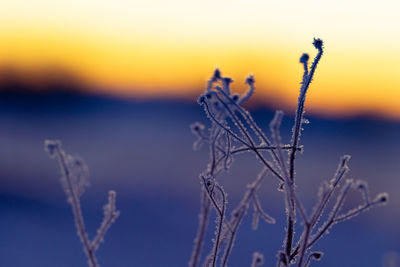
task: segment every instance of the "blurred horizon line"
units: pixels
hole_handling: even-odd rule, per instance
[[[23,69],[9,65],[0,65],[0,95],[4,96],[6,95],[18,97],[37,95],[45,96],[53,93],[72,94],[93,97],[98,97],[118,100],[147,102],[160,101],[165,102],[176,101],[196,104],[197,97],[202,93],[205,87],[206,83],[197,90],[189,90],[185,93],[179,93],[169,92],[168,88],[164,88],[159,92],[149,91],[147,94],[142,91],[138,91],[131,87],[130,90],[120,91],[114,86],[112,91],[109,87],[104,87],[86,80],[68,69],[57,66],[45,66],[41,68],[31,69]],[[341,110],[333,111],[326,109],[307,107],[307,113],[313,117],[333,119],[347,119],[368,118],[376,120],[387,120],[400,122],[400,114],[394,114],[390,116],[378,112],[362,110],[355,111]],[[274,110],[281,109],[289,116],[293,115],[295,106],[284,98],[276,97],[268,97],[262,95],[257,98],[252,99],[247,105],[250,110],[263,109]],[[256,90],[256,95],[260,92]]]

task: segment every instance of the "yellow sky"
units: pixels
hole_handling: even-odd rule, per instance
[[[64,66],[108,93],[147,96],[187,96],[200,92],[216,65],[237,82],[233,86],[239,90],[246,90],[242,82],[248,73],[254,73],[257,81],[257,97],[259,101],[273,99],[286,106],[295,104],[302,72],[297,58],[304,52],[316,54],[311,44],[313,37],[320,37],[326,42],[325,54],[318,69],[309,94],[307,110],[317,113],[346,115],[363,112],[370,112],[400,118],[400,17],[398,13],[400,6],[398,1],[365,1],[338,0],[334,1],[206,0],[199,1],[185,0],[148,0],[144,1],[128,0],[4,0],[0,2],[0,64],[10,64],[33,68],[47,64]]]

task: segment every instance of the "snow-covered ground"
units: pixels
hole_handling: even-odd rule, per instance
[[[0,96],[0,266],[10,267],[41,266],[86,266],[86,260],[74,228],[71,212],[59,183],[58,164],[44,152],[43,142],[46,138],[62,140],[64,149],[69,153],[81,156],[90,167],[91,184],[82,199],[89,232],[93,235],[100,222],[108,188],[118,192],[117,205],[122,214],[106,236],[106,241],[97,252],[101,266],[187,266],[196,229],[200,187],[197,176],[207,163],[208,153],[206,147],[199,151],[192,151],[193,138],[188,125],[195,121],[207,122],[202,109],[197,104],[180,101],[129,101],[64,93],[56,93],[49,95]],[[383,256],[389,251],[400,251],[400,193],[399,171],[400,167],[400,123],[375,119],[359,118],[340,120],[317,118],[310,116],[301,139],[306,151],[299,156],[297,172],[299,192],[310,210],[315,200],[318,187],[324,179],[329,179],[335,171],[340,155],[352,154],[349,177],[368,181],[373,195],[386,190],[390,195],[390,203],[337,226],[316,247],[326,253],[319,266],[380,266]],[[240,231],[230,262],[230,266],[250,266],[252,251],[257,250],[264,254],[268,267],[275,263],[275,254],[282,244],[284,219],[282,195],[276,189],[276,183],[272,178],[265,183],[262,196],[265,209],[278,220],[276,225],[261,224],[258,231],[251,231],[251,216],[246,219]],[[235,205],[247,185],[262,168],[252,155],[239,155],[229,173],[223,176],[222,182],[229,195],[229,205]],[[269,109],[253,110],[256,121],[266,130],[273,114]],[[284,140],[289,141],[290,121],[289,117],[283,125]],[[211,242],[214,228],[211,224],[207,241]],[[351,205],[357,205],[359,200],[354,198]]]

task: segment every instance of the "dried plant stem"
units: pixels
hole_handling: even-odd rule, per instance
[[[88,185],[87,181],[88,177],[87,168],[86,164],[82,161],[66,154],[61,148],[61,142],[46,140],[45,145],[46,150],[49,152],[50,156],[58,159],[62,176],[61,181],[65,192],[67,196],[67,201],[71,206],[78,235],[83,245],[83,249],[88,259],[88,265],[91,267],[99,267],[95,254],[100,245],[103,240],[105,235],[111,226],[119,216],[119,211],[116,210],[116,192],[111,190],[108,192],[108,202],[104,207],[104,216],[101,224],[93,241],[90,240],[86,231],[85,224],[82,213],[80,201],[80,196],[84,193],[84,188]]]
[[[291,146],[292,148],[289,153],[289,179],[291,182],[291,186],[294,186],[295,182],[295,160],[296,156],[297,148],[299,144],[302,126],[303,122],[304,110],[304,106],[306,94],[320,59],[321,59],[323,52],[322,45],[322,41],[314,40],[314,46],[318,49],[318,53],[311,67],[310,73],[308,73],[307,60],[303,62],[304,68],[303,80],[299,95],[297,108],[295,114],[295,120],[293,128],[292,135]],[[292,202],[291,207],[292,211],[288,213],[287,220],[287,235],[285,241],[285,251],[288,257],[290,257],[293,242],[294,230],[294,224],[296,219],[295,214],[295,203]]]
[[[194,267],[198,266],[200,259],[201,253],[203,246],[204,242],[204,238],[208,225],[208,224],[210,213],[211,204],[209,199],[205,190],[201,190],[201,209],[199,217],[199,222],[197,234],[194,242],[194,246],[191,259],[189,263],[189,267]]]
[[[257,229],[260,217],[268,223],[274,223],[274,219],[263,211],[257,192],[264,174],[260,175],[248,188],[238,206],[232,211],[230,220],[226,219],[226,202],[225,193],[219,185],[217,177],[220,173],[229,169],[235,155],[246,152],[252,152],[263,166],[265,171],[270,171],[281,183],[278,190],[284,192],[287,225],[283,245],[283,251],[279,251],[278,255],[277,266],[289,267],[295,264],[299,267],[304,267],[309,265],[312,259],[318,260],[323,256],[322,252],[307,252],[334,224],[356,216],[374,206],[388,201],[388,195],[384,193],[379,195],[371,202],[366,182],[359,181],[355,184],[361,193],[365,204],[340,215],[347,194],[354,186],[352,180],[348,180],[342,187],[340,182],[348,171],[349,156],[343,156],[334,176],[329,182],[325,182],[319,189],[319,199],[309,217],[296,191],[295,167],[297,152],[302,150],[300,139],[304,118],[304,108],[307,92],[312,80],[318,64],[323,54],[323,41],[315,38],[313,44],[318,51],[310,68],[308,64],[309,56],[303,53],[299,61],[303,64],[304,70],[292,132],[290,144],[284,146],[281,139],[280,126],[284,112],[278,111],[270,125],[272,142],[255,122],[249,112],[240,105],[254,94],[254,79],[251,74],[245,81],[250,87],[244,95],[232,94],[230,87],[231,78],[222,76],[219,70],[215,70],[213,77],[208,82],[206,92],[198,98],[198,103],[203,106],[206,114],[212,123],[208,135],[203,131],[204,126],[196,122],[192,127],[192,132],[198,137],[193,148],[198,148],[203,141],[210,145],[210,162],[206,171],[200,175],[203,181],[203,189],[209,200],[209,207],[213,207],[217,213],[217,230],[213,250],[209,253],[204,262],[203,267],[216,266],[218,253],[224,246],[224,253],[220,261],[221,267],[226,267],[241,223],[252,203],[253,207],[253,229]],[[328,203],[339,187],[343,188],[328,218],[318,230],[316,228],[321,217],[327,209]],[[293,246],[295,237],[294,232],[296,222],[296,211],[301,217],[304,228],[295,246]],[[263,263],[260,254],[254,253],[252,266],[258,266]],[[216,199],[214,189],[220,190],[221,195],[220,201]],[[199,255],[196,248],[203,243],[198,240],[193,253]],[[198,261],[189,267],[196,267]]]
[[[311,225],[307,222],[306,221],[304,228],[305,229],[304,232],[303,243],[301,249],[300,256],[298,262],[298,267],[301,267],[303,262],[303,260],[305,256],[308,245],[308,241],[311,229]]]
[[[214,247],[214,251],[212,267],[215,267],[216,265],[217,257],[219,250],[219,244],[222,232],[222,227],[224,222],[225,216],[226,202],[226,198],[225,193],[221,187],[217,185],[216,186],[215,186],[219,192],[220,190],[221,198],[221,209],[220,207],[221,212],[217,229],[215,242]]]
[[[249,207],[250,202],[254,197],[261,184],[267,170],[263,170],[254,182],[248,186],[248,190],[245,193],[239,205],[233,212],[232,216],[234,220],[231,224],[233,229],[230,234],[230,237],[227,246],[226,246],[221,267],[227,266],[228,259],[231,253],[233,246],[234,241],[236,237],[239,227]],[[258,206],[259,209],[262,209],[261,206]],[[270,219],[274,222],[273,218]],[[254,205],[260,205],[258,203]]]
[[[249,144],[230,130],[223,125],[218,121],[216,119],[210,112],[210,111],[209,107],[207,103],[204,103],[205,108],[211,119],[222,128],[229,133],[233,137],[240,142],[246,146],[257,155],[257,156],[262,162],[279,180],[284,181],[283,177],[277,172],[258,150],[252,141],[251,142],[250,144]],[[243,130],[242,126],[239,127]],[[245,136],[248,136],[247,132]],[[248,137],[250,141],[252,139]]]
[[[91,243],[86,232],[85,225],[83,218],[82,213],[80,202],[75,189],[72,184],[70,175],[70,171],[66,165],[65,153],[58,146],[55,150],[56,155],[59,160],[59,162],[62,171],[66,179],[66,183],[68,187],[69,192],[71,193],[68,197],[68,202],[70,203],[74,217],[74,219],[78,235],[83,245],[84,251],[88,258],[88,263],[90,267],[100,267],[95,256],[95,252],[92,248],[90,243]]]
[[[233,210],[231,218],[229,222],[230,227],[225,228],[223,232],[220,244],[220,250],[224,243],[228,242],[225,248],[222,263],[223,264],[227,265],[227,262],[233,247],[234,242],[240,225],[249,207],[250,202],[254,196],[261,185],[262,182],[267,173],[267,169],[264,169],[251,184],[248,185],[248,189],[245,192],[240,202],[237,207]],[[213,254],[211,253],[207,256],[203,266],[208,267],[211,262]]]

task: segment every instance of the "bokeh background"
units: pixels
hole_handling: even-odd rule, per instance
[[[264,1],[258,0],[236,1],[86,0],[2,0],[0,4],[0,266],[10,267],[41,266],[87,266],[74,226],[71,212],[60,185],[58,165],[46,155],[42,146],[45,139],[61,139],[66,152],[83,157],[90,168],[91,184],[82,199],[88,231],[93,236],[102,218],[102,210],[109,188],[118,192],[117,207],[122,213],[97,253],[101,266],[187,266],[197,225],[200,194],[198,175],[205,167],[208,159],[208,150],[193,151],[189,124],[195,121],[208,122],[202,110],[196,103],[196,98],[204,89],[207,80],[217,66],[235,80],[234,91],[245,91],[244,78],[254,72],[257,88],[254,97],[247,105],[262,128],[266,130],[275,109],[283,109],[287,115],[283,125],[284,140],[288,142],[302,71],[298,60],[303,51],[315,55],[312,39],[319,36],[325,43],[325,51],[306,101],[306,115],[311,123],[306,125],[302,140],[305,150],[298,160],[298,187],[309,211],[315,201],[318,186],[334,174],[340,155],[352,154],[349,177],[368,181],[372,195],[385,191],[390,194],[390,203],[337,226],[316,247],[326,253],[319,266],[399,266],[400,241],[400,182],[399,177],[400,155],[400,32],[399,5],[397,1]],[[277,192],[275,179],[269,178],[262,189],[263,207],[278,220],[276,225],[261,224],[258,231],[251,231],[251,215],[243,222],[229,266],[250,266],[252,251],[264,253],[267,266],[274,266],[276,252],[282,246],[284,218],[282,194]],[[230,205],[234,206],[261,167],[252,155],[243,155],[237,158],[231,170],[221,181],[228,192]],[[211,224],[205,250],[209,250],[214,229]],[[349,199],[349,207],[360,204],[359,198]]]

